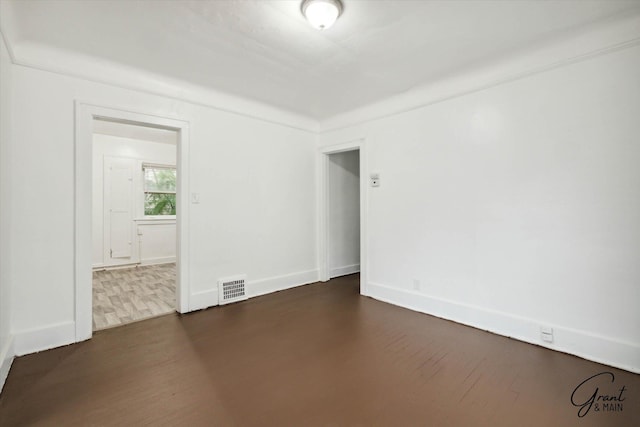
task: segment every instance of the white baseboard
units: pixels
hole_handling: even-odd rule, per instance
[[[75,322],[69,321],[41,328],[16,332],[13,337],[13,349],[10,353],[20,356],[70,344],[76,342],[75,335]],[[276,277],[247,282],[249,297],[253,297],[311,283],[318,281],[318,270],[311,270]],[[218,304],[218,291],[217,287],[206,291],[191,294],[189,301],[189,307],[190,311],[207,308]]]
[[[70,321],[56,324],[41,328],[18,332],[14,334],[14,351],[16,356],[20,356],[70,344],[76,342],[75,337],[75,322]]]
[[[300,272],[279,276],[251,281],[247,281],[248,293],[249,298],[267,294],[317,282],[319,279],[318,270],[310,270],[308,271]]]
[[[318,281],[318,270],[308,270],[310,271],[299,272],[275,277],[249,281],[246,284],[248,297],[250,298],[266,294],[316,282]],[[217,283],[215,287],[209,290],[195,293],[190,296],[189,303],[190,312],[218,305],[219,301]]]
[[[452,321],[554,350],[571,354],[589,360],[640,374],[640,345],[593,334],[587,331],[568,328],[510,314],[480,307],[437,298],[406,290],[368,282],[368,295],[375,299]],[[540,339],[540,325],[552,327],[554,334],[554,343],[548,343]]]
[[[149,258],[142,260],[139,262],[120,264],[114,265],[94,264],[92,267],[93,270],[113,270],[131,268],[138,266],[159,265],[159,264],[176,263],[176,256],[168,257]]]
[[[3,347],[0,352],[0,393],[1,393],[9,372],[14,359],[14,350],[13,346],[14,338],[11,334]]]
[[[140,265],[146,266],[147,265],[153,265],[170,263],[174,263],[176,262],[176,258],[177,257],[174,256],[170,257],[166,257],[150,258],[141,260]]]
[[[108,265],[103,265],[95,266],[95,264],[92,268],[93,271],[100,270],[115,270],[126,269],[135,267],[139,265],[138,263],[127,263],[129,264]]]
[[[354,265],[349,265],[340,267],[332,268],[330,271],[330,278],[334,278],[342,276],[356,273],[360,272],[360,264],[352,264]]]
[[[219,294],[217,286],[213,289],[194,293],[189,296],[189,311],[194,311],[208,308],[214,306],[218,305]]]

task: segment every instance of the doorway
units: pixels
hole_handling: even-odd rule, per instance
[[[359,150],[352,150],[328,155],[329,207],[329,218],[328,222],[329,234],[328,262],[329,264],[329,279],[360,272],[360,191]]]
[[[319,185],[318,197],[319,215],[319,236],[318,240],[319,274],[321,281],[327,281],[332,278],[360,272],[360,294],[367,295],[367,257],[366,246],[367,238],[366,229],[367,189],[364,177],[367,172],[366,153],[363,139],[351,142],[328,146],[320,148],[318,157]]]
[[[189,207],[187,193],[188,189],[189,139],[189,123],[181,120],[93,105],[76,101],[75,156],[75,328],[76,342],[91,338],[93,330],[93,269],[94,265],[93,226],[93,175],[94,129],[98,122],[136,126],[151,131],[171,131],[176,139],[176,144],[172,149],[175,154],[175,177],[176,175],[174,232],[175,245],[175,304],[174,309],[181,313],[189,312],[189,287],[188,276],[189,242],[188,225]],[[141,248],[136,245],[137,229],[132,227],[135,233],[128,249],[128,228],[123,226],[127,217],[136,214],[135,207],[121,206],[121,201],[117,201],[113,221],[116,226],[116,232],[102,235],[116,240],[116,251],[110,246],[108,257],[102,258],[111,262],[119,260],[122,267],[129,267],[140,253]],[[128,166],[123,162],[114,161],[109,164],[118,170],[109,178],[113,185],[126,189],[129,178]],[[139,174],[143,174],[142,167],[161,167],[172,166],[161,162],[149,161],[140,166]],[[132,183],[130,191],[137,191]]]
[[[92,330],[96,331],[175,312],[176,308],[176,223],[177,171],[176,166],[178,134],[175,130],[158,128],[100,118],[95,118],[93,122],[92,147],[92,269]]]

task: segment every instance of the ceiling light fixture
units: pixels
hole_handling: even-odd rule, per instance
[[[332,26],[342,12],[343,8],[342,2],[339,0],[304,0],[301,5],[301,9],[302,13],[312,26],[318,29],[323,30]]]

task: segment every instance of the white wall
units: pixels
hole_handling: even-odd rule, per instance
[[[78,99],[94,104],[185,120],[190,123],[189,174],[190,192],[200,192],[200,203],[192,205],[189,214],[190,244],[189,285],[191,293],[191,307],[205,306],[217,293],[217,279],[246,272],[250,293],[257,294],[317,280],[315,237],[315,208],[314,133],[212,108],[20,66],[14,66],[12,163],[21,167],[10,170],[14,186],[13,199],[8,209],[13,221],[9,237],[13,264],[13,330],[22,353],[35,350],[46,338],[48,346],[73,341],[74,315],[74,101]],[[46,221],[42,221],[42,212],[32,208],[34,199],[46,207]]]
[[[11,253],[9,239],[9,232],[11,228],[11,215],[10,211],[12,190],[11,179],[11,120],[12,80],[13,82],[11,61],[4,40],[0,34],[0,390],[1,392],[13,358],[11,326]]]
[[[176,261],[176,239],[177,235],[176,220],[144,220],[136,221],[136,232],[139,255],[139,260],[141,265],[147,265],[167,263]]]
[[[109,135],[94,134],[93,139],[92,200],[92,239],[93,267],[100,267],[105,266],[104,255],[104,193],[104,157],[113,157],[133,159],[139,164],[145,162],[150,163],[172,165],[176,165],[176,146],[171,144],[159,143]],[[149,252],[149,245],[144,245],[147,250],[143,259],[136,258],[141,248],[138,236],[134,236],[133,252],[137,255],[133,262],[148,261],[152,258],[175,258],[175,220],[172,233],[163,222],[159,226],[163,231],[160,236],[149,228],[153,222],[149,222],[142,231],[149,237],[154,239],[153,243],[158,250]],[[134,218],[140,218],[144,215],[143,204],[142,171],[137,167],[134,176],[134,194],[138,195],[133,204],[135,208]],[[139,237],[144,239],[144,234]]]
[[[368,218],[369,294],[374,297],[541,345],[539,325],[554,326],[555,342],[549,347],[640,372],[640,169],[640,46],[636,45],[406,112],[322,134],[321,145],[366,138],[369,170],[380,171],[382,186],[368,189]]]
[[[360,208],[359,153],[357,150],[333,154],[329,155],[329,168],[328,172],[329,182],[329,258],[330,278],[358,272],[360,268]]]

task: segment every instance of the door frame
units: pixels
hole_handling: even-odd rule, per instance
[[[368,239],[367,228],[368,190],[366,177],[368,173],[366,147],[364,138],[352,141],[320,147],[318,151],[317,159],[318,181],[319,185],[318,192],[318,254],[319,280],[323,282],[330,280],[329,253],[330,249],[330,208],[329,204],[330,196],[329,173],[329,155],[352,151],[359,151],[360,211],[360,293],[368,296],[368,262],[367,243]]]
[[[178,132],[176,168],[178,177],[177,193],[176,238],[176,261],[177,265],[176,284],[176,308],[179,313],[189,312],[189,222],[188,174],[189,166],[189,125],[188,121],[97,105],[76,100],[75,105],[75,240],[74,244],[75,302],[75,340],[78,342],[92,338],[92,182],[93,120],[99,119],[173,130]]]

